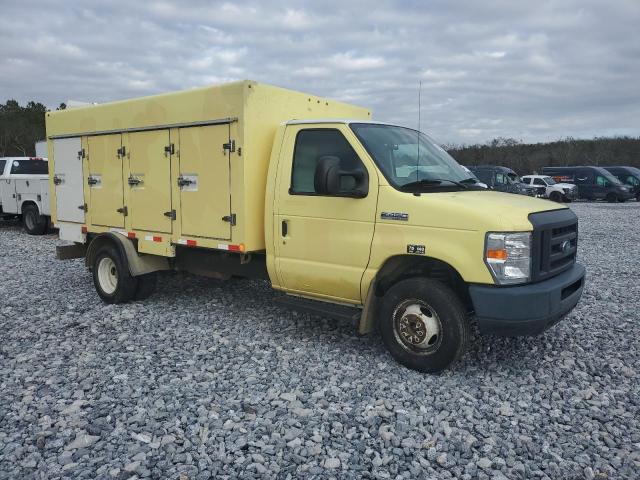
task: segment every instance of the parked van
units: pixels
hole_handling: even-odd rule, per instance
[[[544,175],[550,176],[557,182],[570,183],[575,184],[578,188],[578,198],[589,200],[605,200],[609,202],[623,202],[634,197],[629,187],[625,186],[614,176],[608,171],[601,167],[589,166],[574,166],[572,167],[543,167],[542,171]]]
[[[467,172],[427,136],[409,128],[372,121],[368,109],[244,80],[226,85],[46,113],[49,157],[55,174],[69,181],[51,185],[53,214],[62,239],[76,243],[58,248],[58,258],[84,257],[98,294],[105,303],[120,303],[148,296],[155,286],[155,271],[178,270],[223,279],[234,275],[268,279],[273,287],[285,293],[284,303],[299,310],[355,321],[361,334],[380,327],[384,343],[395,359],[413,369],[428,372],[439,372],[461,356],[469,337],[469,313],[474,312],[481,332],[508,335],[538,334],[556,323],[575,307],[582,294],[586,269],[576,261],[579,222],[572,210],[551,202],[478,188]]]
[[[511,168],[500,166],[483,165],[481,166],[474,166],[468,167],[480,181],[486,184],[491,189],[503,192],[542,197],[544,196],[544,188],[540,188],[528,185],[522,182],[517,174]]]
[[[46,158],[34,157],[2,157],[0,161],[0,218],[13,217],[20,218],[27,233],[33,235],[42,235],[47,231],[50,221],[49,190],[48,163]]]
[[[640,169],[635,167],[625,166],[613,166],[604,168],[616,177],[622,183],[629,187],[636,200],[640,201]]]

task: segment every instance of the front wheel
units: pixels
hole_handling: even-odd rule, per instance
[[[456,294],[445,285],[437,281],[423,278],[411,278],[400,282],[390,288],[383,299],[379,320],[379,324],[383,340],[391,355],[400,363],[411,369],[428,373],[437,373],[442,371],[460,358],[465,350],[469,335],[469,327],[464,307]]]
[[[552,201],[560,203],[563,199],[563,195],[556,191],[555,191],[551,193],[549,199]]]
[[[617,195],[613,193],[609,193],[608,195],[607,193],[606,200],[607,202],[612,203],[616,202],[618,199]]]
[[[47,217],[40,215],[37,205],[26,205],[23,210],[22,215],[23,225],[27,233],[31,235],[42,235],[46,232],[48,224]]]

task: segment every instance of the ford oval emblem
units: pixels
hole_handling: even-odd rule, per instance
[[[565,240],[561,245],[561,251],[566,254],[570,250],[571,246],[571,244],[569,240]]]

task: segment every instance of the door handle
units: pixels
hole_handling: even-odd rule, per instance
[[[285,237],[288,235],[288,221],[286,220],[282,220],[281,226],[282,236]]]
[[[134,177],[132,176],[131,175],[128,179],[128,184],[131,186],[136,186],[142,183],[142,180]]]

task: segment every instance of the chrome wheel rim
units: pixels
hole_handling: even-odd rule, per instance
[[[442,324],[439,317],[433,308],[424,301],[416,299],[411,299],[401,302],[395,309],[393,315],[393,322],[394,334],[399,344],[409,351],[425,354],[430,353],[438,349],[442,341]]]
[[[110,295],[114,293],[117,287],[118,281],[118,275],[115,263],[110,257],[103,257],[100,261],[98,267],[98,280],[101,288],[105,294]]]

